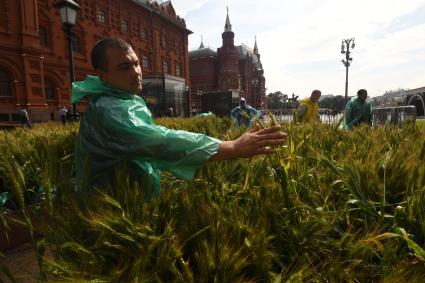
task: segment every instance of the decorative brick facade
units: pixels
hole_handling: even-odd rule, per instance
[[[0,0],[0,120],[16,120],[18,111],[24,106],[28,106],[32,121],[44,121],[58,118],[57,106],[70,106],[70,79],[66,37],[63,31],[59,12],[54,6],[55,0]],[[189,83],[188,36],[191,32],[186,27],[184,20],[177,16],[170,0],[160,4],[153,0],[75,0],[82,8],[77,14],[77,23],[73,29],[74,37],[74,50],[75,80],[81,80],[88,74],[93,74],[89,52],[98,40],[108,37],[119,37],[131,43],[142,64],[144,77],[156,77],[180,82],[185,96],[183,110],[187,111],[188,99],[186,93]],[[80,111],[84,112],[86,102],[78,104]]]
[[[228,14],[227,14],[224,32],[222,34],[223,43],[221,47],[214,51],[209,48],[205,48],[202,42],[198,49],[189,52],[189,56],[192,110],[197,113],[202,109],[210,109],[214,112],[214,105],[201,105],[201,99],[202,95],[210,95],[213,93],[217,95],[233,93],[233,96],[237,95],[236,102],[241,97],[245,98],[248,104],[258,109],[265,107],[265,81],[264,74],[256,41],[253,50],[243,44],[239,46],[234,46],[234,36]]]

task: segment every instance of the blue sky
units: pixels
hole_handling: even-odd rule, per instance
[[[345,68],[341,62],[343,56],[340,52],[342,39],[354,37],[356,45],[352,52],[353,61],[349,71],[349,95],[354,95],[357,89],[366,88],[371,96],[381,95],[386,91],[402,88],[409,89],[425,86],[425,0],[256,0],[172,0],[173,5],[179,15],[185,18],[187,27],[194,32],[189,38],[189,51],[198,48],[202,34],[206,46],[215,49],[221,46],[221,34],[224,28],[226,13],[226,6],[229,6],[229,13],[236,44],[243,43],[252,47],[256,36],[263,66],[265,71],[267,93],[279,90],[289,94],[294,93],[302,97],[308,96],[314,88],[321,89],[323,94],[344,94],[345,82]]]

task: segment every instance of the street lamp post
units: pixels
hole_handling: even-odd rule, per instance
[[[70,72],[71,86],[72,90],[72,82],[74,82],[74,69],[73,54],[72,29],[75,24],[77,11],[80,10],[80,6],[72,0],[59,0],[54,6],[59,9],[62,23],[63,25],[63,29],[67,37],[68,47],[68,55]],[[72,103],[72,110],[73,118],[76,119],[77,115],[77,107],[76,103]]]
[[[341,61],[344,65],[346,68],[346,72],[345,91],[345,103],[347,103],[348,97],[348,69],[353,59],[350,56],[350,43],[351,45],[351,49],[353,49],[355,47],[354,38],[350,38],[352,39],[343,39],[341,45],[341,54],[345,54],[345,59],[342,59]]]

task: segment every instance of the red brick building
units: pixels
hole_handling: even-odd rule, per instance
[[[201,105],[201,101],[207,101],[201,98],[207,96],[218,96],[226,93],[231,94],[233,100],[233,104],[237,104],[240,97],[244,97],[249,105],[257,109],[263,108],[265,101],[265,84],[264,71],[261,63],[256,40],[253,50],[244,44],[237,46],[234,45],[234,35],[228,14],[227,14],[224,31],[222,34],[223,41],[222,46],[215,51],[209,48],[205,48],[202,41],[198,49],[189,52],[189,58],[191,89],[191,104],[193,112],[198,112],[202,109],[210,109],[214,112],[215,105]]]
[[[152,0],[75,0],[82,8],[77,14],[77,22],[74,28],[74,59],[76,80],[81,80],[88,74],[93,74],[90,57],[91,49],[98,40],[108,37],[119,37],[129,42],[140,59],[144,75],[144,94],[154,114],[162,115],[168,107],[173,107],[176,114],[182,115],[188,112],[189,99],[187,93],[189,88],[188,49],[188,36],[191,32],[186,28],[185,21],[177,15],[170,1]],[[57,0],[0,0],[0,121],[18,120],[19,110],[26,105],[30,111],[30,118],[34,121],[44,121],[58,118],[57,106],[70,106],[70,76],[66,40],[58,10],[54,6]],[[78,104],[79,111],[84,112],[85,102]]]

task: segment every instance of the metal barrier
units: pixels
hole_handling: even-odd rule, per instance
[[[410,120],[415,121],[416,119],[416,107],[412,105],[407,106],[389,107],[375,107],[372,109],[373,117],[373,126],[378,126],[388,124],[402,126],[406,121]]]
[[[275,110],[268,110],[267,113],[264,111],[261,112],[262,120],[267,123],[268,123],[268,113],[272,113],[278,123],[292,123],[294,118],[294,114],[293,113],[294,109],[279,109]],[[318,113],[320,120],[323,124],[334,124],[338,123],[343,114],[333,111],[330,109],[321,108]]]
[[[415,121],[416,119],[416,107],[412,105],[407,106],[389,107],[375,107],[371,110],[373,115],[372,122],[373,126],[378,126],[388,124],[402,126],[406,121],[410,120]],[[319,116],[322,123],[327,124],[335,124],[339,122],[343,115],[343,113],[337,113],[333,112],[329,109],[319,109]],[[280,109],[278,110],[273,110],[267,111],[272,113],[275,118],[277,122],[282,123],[284,122],[289,123],[293,122],[293,109]],[[263,111],[262,115],[263,121],[268,122],[268,116]]]

